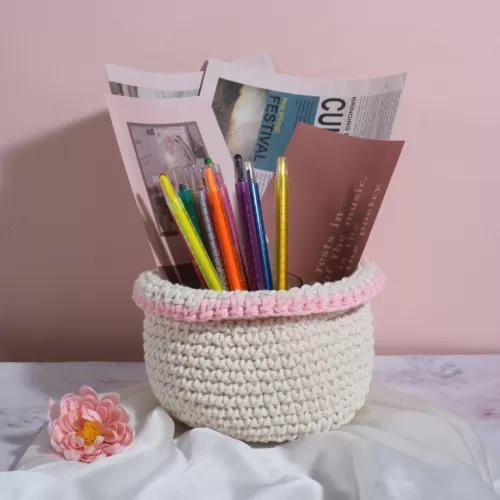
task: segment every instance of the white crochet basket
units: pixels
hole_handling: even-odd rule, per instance
[[[363,405],[370,384],[374,357],[372,316],[368,302],[383,288],[383,276],[374,264],[364,262],[351,277],[333,283],[319,284],[283,291],[235,292],[192,289],[163,280],[154,272],[146,272],[140,275],[134,287],[134,301],[144,310],[144,347],[147,372],[154,394],[171,415],[191,427],[207,427],[247,442],[283,442],[305,435],[327,431],[349,422]]]

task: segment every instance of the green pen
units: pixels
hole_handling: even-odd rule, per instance
[[[173,169],[174,184],[179,196],[200,238],[202,237],[201,229],[196,209],[195,203],[191,189],[188,186],[188,177],[184,166],[180,166]]]

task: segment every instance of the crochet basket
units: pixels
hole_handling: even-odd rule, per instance
[[[349,422],[363,405],[370,385],[374,355],[372,314],[368,302],[383,288],[383,276],[374,264],[364,262],[352,276],[337,282],[304,286],[286,291],[231,292],[194,289],[163,280],[154,272],[146,272],[140,275],[134,287],[134,301],[145,312],[144,331],[144,345],[147,374],[155,396],[171,415],[191,427],[207,427],[247,442],[283,442],[305,435],[327,431]]]

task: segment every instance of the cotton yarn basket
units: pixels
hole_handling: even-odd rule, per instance
[[[369,302],[383,287],[383,276],[374,263],[363,262],[352,276],[337,282],[304,286],[286,291],[218,291],[194,289],[163,280],[154,272],[146,272],[140,275],[134,286],[134,301],[144,312],[144,345],[147,374],[155,396],[171,415],[191,427],[206,427],[247,442],[280,442],[292,440],[300,436],[327,431],[349,422],[363,405],[370,386],[374,358],[372,317]]]

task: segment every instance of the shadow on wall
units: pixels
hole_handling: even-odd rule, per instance
[[[37,139],[14,147],[3,159],[0,194],[0,360],[20,361],[103,360],[141,360],[142,354],[141,313],[131,301],[132,285],[139,272],[154,265],[147,241],[127,180],[108,114],[102,112]]]

